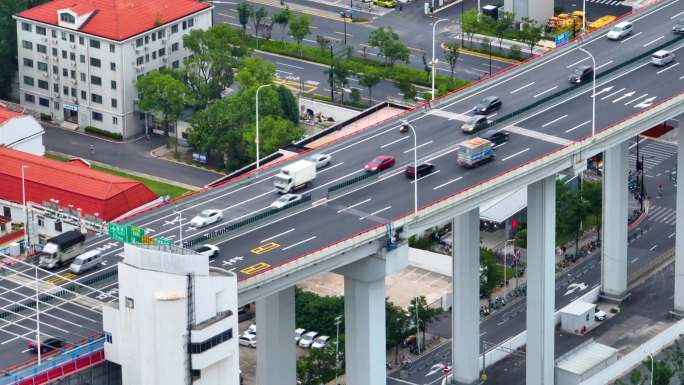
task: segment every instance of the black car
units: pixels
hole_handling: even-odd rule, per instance
[[[509,133],[505,131],[498,131],[494,129],[487,131],[480,135],[481,138],[489,140],[495,146],[499,145],[508,141]]]
[[[684,33],[684,19],[680,19],[672,28],[672,31],[675,33],[679,34]]]
[[[429,174],[434,171],[435,166],[430,163],[420,163],[417,168],[417,174],[418,178]],[[404,173],[407,178],[414,179],[416,174],[415,166],[410,165],[405,168]]]
[[[40,348],[41,354],[49,352],[60,348],[65,345],[65,341],[60,338],[47,337],[49,338],[41,338]],[[34,353],[38,353],[38,348],[37,344],[33,341],[28,343],[28,349]]]
[[[474,107],[474,112],[478,114],[487,114],[496,110],[500,109],[502,105],[502,102],[500,98],[496,96],[491,96],[483,98],[479,104]]]
[[[593,72],[593,67],[586,65],[584,66],[580,66],[574,69],[572,73],[569,78],[569,82],[579,84],[592,78]]]

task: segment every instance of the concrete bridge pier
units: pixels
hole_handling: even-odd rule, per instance
[[[677,174],[676,207],[676,222],[675,257],[675,275],[674,298],[674,308],[672,314],[679,318],[684,318],[684,223],[679,220],[684,218],[684,188],[679,188],[679,170],[684,170],[684,149],[682,149],[682,141],[684,141],[684,120],[680,119],[680,123],[677,129],[678,146],[677,157]]]
[[[528,273],[527,296],[527,341],[526,364],[526,385],[554,385],[554,334],[555,324],[554,320],[555,304],[555,206],[555,174],[528,186],[527,237],[527,269]]]
[[[480,255],[479,208],[475,208],[454,218],[452,225],[453,288],[452,323],[452,362],[453,384],[470,385],[479,383],[479,370],[480,336],[479,281]]]
[[[628,167],[627,163],[628,143],[624,142],[605,151],[603,157],[604,167],[602,192],[603,196],[602,239],[602,282],[601,297],[612,302],[620,303],[629,297],[627,287],[627,265],[628,259],[627,252],[628,246],[627,237],[628,225],[627,221],[628,215]]]
[[[257,359],[257,384],[262,385],[296,384],[296,346],[294,342],[295,318],[295,294],[294,285],[256,301],[256,322],[258,330]],[[238,338],[237,333],[234,338]]]

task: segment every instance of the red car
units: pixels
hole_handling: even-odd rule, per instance
[[[376,172],[384,170],[392,167],[395,163],[395,157],[388,155],[380,155],[375,157],[375,158],[365,165],[365,170],[369,172]]]

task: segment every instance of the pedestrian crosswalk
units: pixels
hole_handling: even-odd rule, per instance
[[[587,0],[587,2],[591,3],[607,5],[614,6],[622,5],[622,1],[612,0]]]
[[[649,210],[648,217],[649,221],[661,223],[674,226],[676,222],[676,209],[662,206],[652,205]]]
[[[639,157],[643,156],[644,164],[644,170],[647,171],[657,166],[667,159],[676,154],[676,146],[668,143],[665,143],[652,140],[648,140],[646,141],[641,141],[639,145]],[[629,162],[628,164],[630,168],[634,168],[636,163],[636,150],[635,143],[630,145],[630,149],[628,157]]]

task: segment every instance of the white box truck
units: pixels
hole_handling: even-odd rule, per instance
[[[47,242],[39,256],[39,266],[48,269],[52,269],[70,261],[80,254],[85,242],[86,236],[78,230],[71,230],[58,235],[47,240]]]
[[[280,173],[275,176],[274,181],[274,186],[279,193],[286,194],[307,186],[316,178],[316,163],[306,160],[300,160],[282,168]]]

